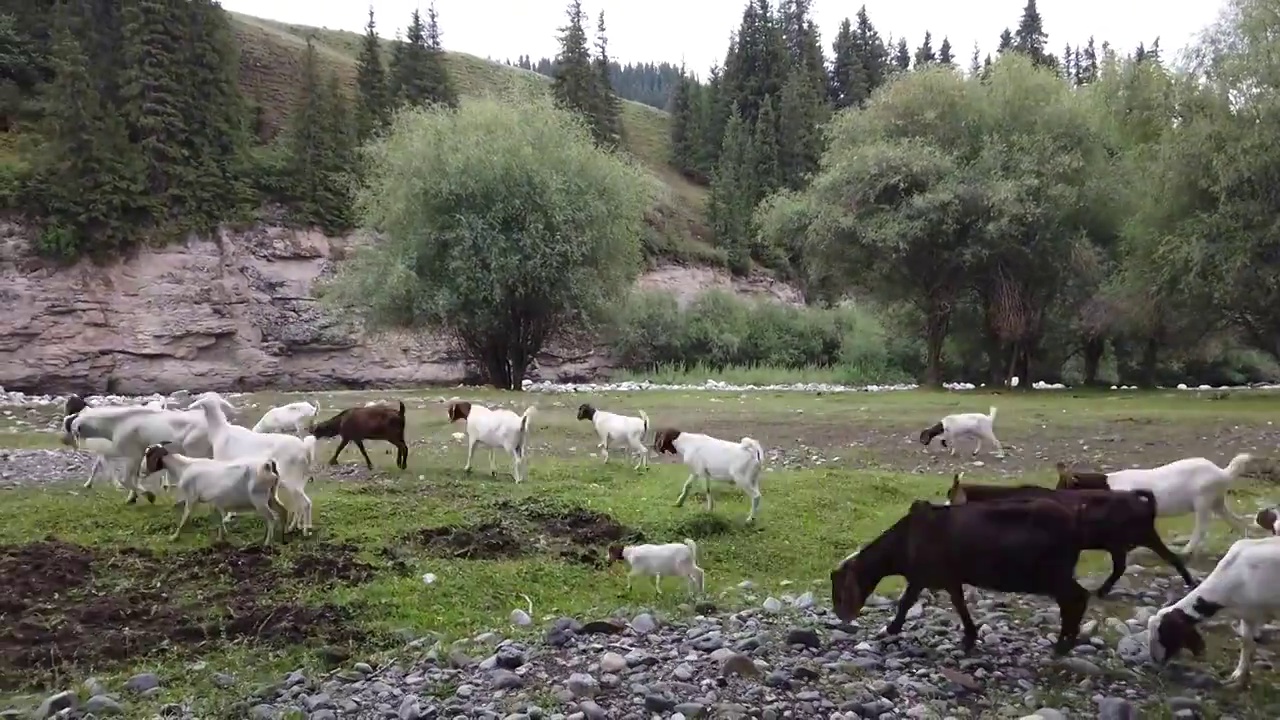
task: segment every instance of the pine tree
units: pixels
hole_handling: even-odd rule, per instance
[[[681,66],[681,76],[671,100],[668,110],[670,116],[669,133],[671,164],[684,174],[691,175],[694,171],[697,152],[697,133],[693,91],[694,82],[685,74],[684,66]]]
[[[1047,34],[1044,32],[1042,20],[1036,6],[1036,0],[1027,0],[1018,28],[1014,36],[1013,49],[1030,57],[1033,63],[1043,66],[1051,65],[1050,58],[1046,53]]]
[[[914,58],[914,64],[917,69],[923,68],[926,65],[937,61],[937,57],[932,46],[932,40],[930,31],[926,31],[922,45],[916,51]]]
[[[597,79],[594,126],[597,130],[597,140],[603,147],[617,147],[622,143],[623,131],[621,120],[621,101],[614,89],[611,76],[611,64],[607,50],[607,41],[604,14],[602,10],[598,15],[596,46],[597,53],[594,63]]]
[[[560,105],[581,115],[588,120],[596,137],[600,137],[600,130],[596,126],[596,117],[598,97],[598,75],[593,67],[584,26],[586,17],[579,0],[571,0],[567,11],[569,23],[560,29],[560,50],[555,60],[555,76],[552,84],[553,96]]]
[[[354,129],[347,104],[342,97],[340,84],[335,74],[326,79],[321,78],[314,45],[308,40],[303,66],[301,105],[290,118],[290,172],[293,198],[296,202],[298,219],[334,232],[345,230],[351,226],[351,203],[348,174],[353,159]]]
[[[832,45],[833,54],[828,87],[828,98],[836,109],[857,105],[865,94],[865,79],[861,59],[858,55],[850,19],[846,18],[842,21]]]
[[[944,39],[938,51],[937,61],[941,64],[947,66],[954,67],[955,63],[955,59],[953,54],[953,50],[948,37],[944,36]]]
[[[972,78],[977,78],[980,74],[982,69],[980,48],[975,41],[969,67],[969,76]]]
[[[1007,27],[1000,35],[997,51],[998,55],[1002,55],[1006,52],[1014,48],[1014,40],[1013,35]]]
[[[1146,50],[1146,59],[1155,64],[1161,64],[1161,52],[1159,43],[1160,41],[1159,37],[1156,37],[1151,46]]]
[[[1084,59],[1083,54],[1078,45],[1072,50],[1071,64],[1073,71],[1071,79],[1073,86],[1078,87],[1085,83],[1084,76]]]
[[[894,64],[899,71],[906,71],[910,68],[911,56],[905,37],[899,39],[894,55]]]
[[[358,136],[362,141],[388,124],[390,112],[386,74],[381,56],[380,41],[376,33],[374,10],[371,4],[368,13],[368,18],[360,52],[358,56],[356,73],[359,98],[356,114],[357,120]]]
[[[829,109],[823,101],[823,97],[802,68],[795,68],[784,87],[779,109],[777,153],[779,169],[778,179],[782,186],[796,190],[803,188],[808,177],[817,171],[819,162],[824,149],[823,125],[829,116]]]
[[[425,42],[426,50],[424,67],[426,72],[426,94],[429,102],[444,105],[451,108],[458,108],[459,98],[448,70],[441,38],[438,14],[433,1],[428,8],[428,20],[425,30]]]
[[[765,98],[779,96],[791,63],[781,20],[776,16],[767,0],[752,0],[745,9],[732,51],[727,55],[722,80],[722,90],[727,93],[729,104],[736,103],[747,124],[754,126]]]
[[[779,161],[779,123],[778,102],[773,96],[767,96],[761,104],[760,114],[752,130],[752,138],[747,166],[750,171],[744,176],[745,196],[750,206],[754,207],[763,197],[781,185],[781,169]]]
[[[1088,84],[1096,81],[1098,68],[1098,56],[1095,44],[1094,38],[1091,36],[1082,54],[1081,79],[1082,84]]]
[[[856,54],[860,61],[865,85],[865,89],[857,104],[864,103],[869,96],[886,81],[890,70],[890,62],[889,51],[871,21],[864,4],[856,15],[855,42]]]
[[[1071,46],[1068,43],[1064,48],[1060,65],[1059,72],[1063,80],[1073,84],[1076,72],[1072,64],[1074,56]]]
[[[748,164],[753,154],[750,128],[737,107],[733,107],[726,124],[725,132],[708,199],[708,217],[718,246],[726,251],[730,271],[745,275],[750,269],[749,235],[752,206],[747,197],[750,190],[748,179],[750,171]]]
[[[705,119],[699,123],[701,156],[700,167],[709,177],[713,176],[720,157],[727,126],[732,110],[730,94],[724,87],[723,68],[714,65],[710,70],[707,83],[702,93],[701,103],[699,112],[705,114]]]

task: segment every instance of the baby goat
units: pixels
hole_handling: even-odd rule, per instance
[[[177,540],[197,503],[207,503],[215,507],[219,514],[217,541],[225,540],[226,520],[234,510],[256,510],[266,521],[266,532],[263,545],[270,546],[276,525],[285,517],[286,510],[276,498],[279,474],[275,461],[266,457],[229,461],[189,457],[170,451],[168,442],[147,447],[144,453],[144,466],[148,475],[166,469],[177,475],[177,492],[184,506],[182,518],[170,539]]]
[[[682,506],[694,482],[700,475],[703,479],[706,496],[706,508],[709,513],[714,505],[711,490],[711,480],[733,482],[751,498],[751,507],[745,522],[752,523],[758,510],[761,498],[759,478],[764,462],[763,449],[758,441],[746,436],[736,443],[697,433],[690,433],[670,428],[656,430],[653,448],[657,454],[678,454],[684,464],[690,468],[691,472],[676,503],[676,507]]]
[[[885,630],[893,636],[899,633],[924,588],[948,592],[963,627],[962,649],[967,655],[976,643],[979,631],[965,606],[964,585],[1002,592],[1036,594],[1055,598],[1061,612],[1061,629],[1053,652],[1063,656],[1074,646],[1090,593],[1073,577],[1081,549],[1075,512],[1060,503],[1042,498],[1025,502],[995,502],[936,507],[924,500],[913,501],[907,514],[868,545],[844,559],[831,574],[833,609],[846,624],[857,618],[865,602],[883,578],[900,574],[908,583],[899,600],[896,614]]]
[[[643,410],[639,410],[639,417],[627,416],[596,409],[590,404],[584,403],[578,408],[577,419],[591,421],[599,437],[604,463],[608,462],[608,445],[611,440],[623,443],[629,447],[638,458],[634,469],[648,466],[648,449],[643,440],[649,429],[649,418]]]
[[[950,449],[950,454],[954,456],[956,452],[955,441],[965,436],[973,438],[977,443],[973,452],[974,457],[979,454],[984,442],[994,446],[996,457],[1004,458],[1004,452],[1001,444],[994,434],[993,427],[997,412],[996,406],[991,406],[988,414],[974,413],[964,413],[947,415],[937,423],[922,431],[919,437],[921,444],[928,447],[935,437],[941,436],[941,446]]]
[[[1202,620],[1213,616],[1223,609],[1231,610],[1240,617],[1241,652],[1237,666],[1227,682],[1242,688],[1248,686],[1257,643],[1256,638],[1264,623],[1280,614],[1280,536],[1257,539],[1244,539],[1234,542],[1206,579],[1179,601],[1158,611],[1148,622],[1148,647],[1151,660],[1163,665],[1185,647],[1198,657],[1204,653],[1205,644],[1196,627]]]
[[[1205,536],[1212,515],[1218,515],[1242,535],[1247,534],[1247,525],[1228,509],[1225,502],[1226,494],[1230,487],[1243,473],[1253,458],[1245,452],[1235,456],[1225,469],[1202,457],[1185,458],[1152,469],[1128,469],[1105,473],[1068,471],[1066,464],[1059,461],[1056,466],[1059,476],[1058,489],[1105,489],[1127,491],[1143,489],[1151,491],[1155,495],[1158,517],[1171,517],[1194,513],[1195,523],[1191,537],[1182,552],[1189,556],[1198,549]]]
[[[450,423],[460,420],[466,420],[467,442],[467,458],[464,472],[470,472],[474,450],[477,444],[483,444],[489,448],[491,475],[496,475],[494,456],[495,448],[501,447],[513,456],[513,476],[517,483],[522,481],[522,471],[525,461],[525,452],[530,418],[536,407],[530,406],[520,415],[505,409],[491,409],[465,401],[454,400],[449,403],[448,412]]]
[[[299,435],[305,435],[308,431],[307,425],[309,419],[319,418],[320,410],[320,405],[302,401],[270,408],[251,429],[255,432],[262,433],[295,433]]]
[[[686,538],[683,543],[653,544],[644,544],[628,546],[614,545],[609,546],[609,563],[625,561],[631,566],[627,578],[627,591],[631,590],[633,577],[637,575],[652,575],[655,579],[656,593],[661,594],[661,577],[666,576],[679,576],[687,579],[691,592],[696,590],[701,593],[704,589],[704,572],[697,564],[697,547],[694,540]]]
[[[1110,554],[1113,565],[1112,572],[1095,592],[1099,598],[1104,598],[1126,570],[1128,552],[1135,547],[1146,547],[1173,566],[1190,589],[1196,584],[1183,563],[1162,541],[1156,527],[1156,507],[1154,495],[1149,491],[1117,492],[1102,490],[1057,490],[1034,485],[1012,486],[961,484],[962,472],[956,474],[948,494],[948,505],[959,505],[970,502],[1013,501],[1040,498],[1056,501],[1071,509],[1080,509],[1078,520],[1084,549],[1104,550]]]
[[[314,426],[311,432],[317,438],[341,437],[341,441],[329,462],[330,466],[337,463],[338,456],[349,443],[354,443],[364,458],[369,470],[373,470],[373,465],[363,444],[363,440],[385,440],[397,448],[396,465],[401,470],[407,469],[408,447],[404,439],[406,407],[400,400],[397,409],[382,405],[377,405],[346,409],[329,419]]]

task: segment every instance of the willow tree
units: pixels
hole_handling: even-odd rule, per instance
[[[640,245],[644,214],[655,189],[650,178],[633,164],[597,148],[583,122],[545,99],[527,97],[514,100],[472,99],[455,111],[442,107],[408,109],[397,114],[386,136],[366,147],[367,177],[355,204],[364,229],[380,238],[345,264],[324,294],[330,303],[356,310],[371,329],[419,329],[446,333],[496,388],[518,390],[534,357],[556,337],[590,328],[630,287],[641,266]]]

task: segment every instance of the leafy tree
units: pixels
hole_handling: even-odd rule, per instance
[[[369,7],[368,20],[357,60],[356,76],[359,99],[356,109],[358,135],[361,141],[385,127],[390,118],[390,107],[386,71],[383,65],[380,43],[376,30],[373,6]]]
[[[639,238],[654,189],[649,179],[628,163],[596,147],[584,123],[544,99],[524,98],[510,102],[486,99],[469,102],[454,113],[431,107],[397,115],[386,138],[374,142],[368,156],[369,178],[357,201],[363,226],[384,238],[347,262],[325,294],[327,302],[355,309],[371,329],[437,329],[449,333],[495,388],[518,390],[535,356],[556,339],[593,326],[627,292],[640,267]]]

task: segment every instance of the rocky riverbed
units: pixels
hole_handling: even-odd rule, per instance
[[[726,611],[704,602],[688,608],[684,620],[623,611],[605,619],[550,618],[535,637],[525,628],[513,628],[512,637],[494,631],[445,645],[428,636],[411,640],[394,660],[339,658],[341,668],[325,674],[296,671],[260,687],[249,697],[227,699],[234,717],[320,720],[353,719],[621,720],[715,718],[799,719],[998,718],[1097,718],[1104,720],[1149,717],[1245,719],[1280,716],[1280,705],[1261,706],[1221,692],[1219,679],[1207,669],[1176,662],[1159,671],[1146,660],[1145,620],[1181,588],[1159,574],[1135,565],[1118,591],[1120,603],[1092,606],[1079,644],[1067,658],[1053,659],[1050,649],[1059,618],[1053,606],[1028,598],[970,591],[971,608],[980,627],[980,641],[970,657],[960,653],[958,623],[948,600],[926,596],[911,612],[903,634],[888,638],[879,631],[891,616],[894,601],[874,594],[856,624],[842,624],[826,606],[825,589],[763,598],[748,581],[719,600],[746,603],[745,609]],[[129,679],[118,692],[95,681],[47,698],[37,715],[76,718],[128,715],[140,696],[158,693],[167,677],[147,672]],[[214,686],[234,686],[234,669],[198,665],[194,671],[209,675]],[[197,718],[194,705],[170,704],[160,710],[163,717]],[[1257,672],[1266,673],[1272,654],[1262,647]]]

